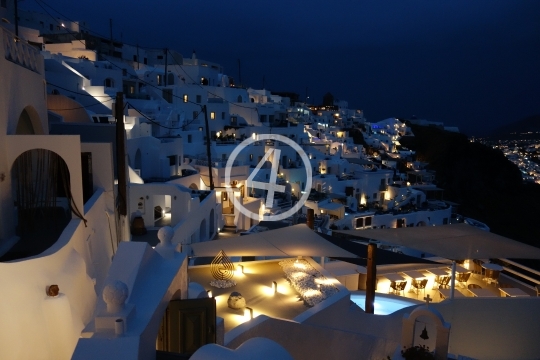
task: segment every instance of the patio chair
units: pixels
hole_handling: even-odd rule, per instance
[[[403,282],[399,283],[400,287],[399,288],[399,293],[403,292],[403,296],[404,296],[404,292],[407,284],[407,281],[401,281]]]
[[[392,281],[390,285],[390,292],[395,293],[393,294],[399,293],[400,289],[400,283],[395,281]]]
[[[418,298],[419,290],[423,290],[425,296],[425,289],[428,279],[423,279],[419,281],[415,280],[413,280],[412,285],[412,287],[416,289],[416,292]]]
[[[458,274],[457,278],[457,282],[464,288],[465,288],[469,279],[471,275],[470,271],[466,273],[462,273]]]
[[[444,288],[448,287],[448,285],[450,281],[451,277],[449,276],[440,276],[436,279],[436,283],[440,286],[434,288]]]
[[[396,281],[398,282],[392,281],[390,287],[391,289],[394,294],[401,295],[399,294],[403,291],[404,293],[404,290],[407,284],[407,281]]]

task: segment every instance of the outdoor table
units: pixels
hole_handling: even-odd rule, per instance
[[[418,271],[414,270],[408,270],[410,271],[406,271],[402,272],[402,273],[411,278],[415,280],[423,279],[427,277],[422,273]]]
[[[439,288],[438,290],[441,298],[444,299],[450,298],[451,294],[451,289],[444,289]],[[454,294],[454,298],[463,298],[466,296],[455,288]]]
[[[413,279],[413,282],[411,282],[411,285],[409,289],[409,292],[413,292],[414,290],[414,281],[417,281],[421,279],[425,279],[426,277],[424,274],[418,271],[414,270],[410,270],[402,272],[405,275]]]
[[[436,276],[436,278],[433,284],[433,289],[436,289],[437,287],[437,283],[439,283],[439,280],[441,276],[450,276],[447,270],[440,268],[435,268],[431,269],[426,269],[426,271]]]
[[[394,273],[390,273],[392,274],[388,274],[380,275],[386,278],[392,282],[401,281],[405,280],[401,275]]]
[[[500,265],[491,263],[485,263],[481,265],[484,270],[485,268],[485,275],[484,280],[489,283],[498,281],[499,274],[503,269],[504,268]]]
[[[456,274],[467,273],[467,272],[471,272],[472,271],[468,269],[456,264]],[[449,271],[451,272],[451,267],[448,269],[450,269]]]
[[[501,288],[499,289],[505,296],[510,297],[526,297],[530,296],[529,294],[522,290],[518,288]]]
[[[426,271],[437,276],[447,276],[449,275],[447,270],[440,268],[435,268],[431,269],[426,269]]]
[[[472,293],[474,297],[499,297],[499,296],[495,294],[489,289],[483,289],[473,288],[469,288],[468,291]]]
[[[392,283],[400,282],[405,280],[403,277],[395,273],[390,273],[392,274],[387,274],[381,275],[391,281],[389,292],[390,292],[392,285]]]

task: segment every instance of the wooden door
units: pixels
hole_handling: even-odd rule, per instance
[[[200,299],[172,300],[169,304],[163,319],[158,335],[156,349],[168,352],[184,354],[193,354],[197,349],[206,344],[215,343],[216,339],[216,304],[214,298],[202,298]]]

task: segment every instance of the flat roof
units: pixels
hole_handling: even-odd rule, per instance
[[[221,249],[229,256],[273,256],[282,257],[313,256],[318,257],[322,256],[333,257],[356,258],[356,255],[337,246],[328,241],[309,228],[306,224],[299,224],[293,226],[251,234],[240,237],[231,238],[224,240],[209,241],[191,244],[192,256],[197,257],[215,257]]]
[[[356,230],[337,230],[341,233],[364,238],[378,240],[415,249],[420,251],[455,260],[462,259],[507,258],[540,259],[540,249],[478,228],[467,224],[452,224],[448,225],[404,228]]]

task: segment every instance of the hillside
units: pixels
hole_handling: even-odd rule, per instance
[[[506,125],[496,129],[487,137],[498,140],[530,139],[535,138],[540,138],[540,115],[534,115],[526,118]]]
[[[429,162],[430,168],[436,171],[437,185],[445,190],[445,199],[460,203],[460,213],[486,223],[495,233],[540,247],[540,229],[537,225],[537,214],[540,214],[540,184],[524,184],[517,166],[507,160],[501,152],[475,142],[470,142],[464,135],[444,131],[440,129],[411,125],[415,137],[404,138],[400,141],[404,146],[417,151],[417,160]]]

